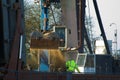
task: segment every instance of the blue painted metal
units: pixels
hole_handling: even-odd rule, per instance
[[[40,30],[49,30],[49,26],[48,23],[49,25],[48,20],[48,7],[44,7],[43,4],[46,0],[41,0],[41,2],[40,6],[41,10],[40,22],[41,26],[40,24]],[[44,26],[44,19],[47,19],[46,26]]]
[[[39,70],[43,72],[48,72],[49,70],[49,63],[48,65],[49,55],[48,50],[43,50],[43,52],[40,57],[40,65]]]
[[[26,64],[26,53],[25,40],[25,33],[24,35],[25,28],[24,15],[24,0],[22,0],[20,1],[21,9],[21,27],[23,31],[23,35],[22,33],[23,37],[23,38],[22,42],[23,40],[22,45],[22,62],[23,60]]]
[[[72,80],[72,72],[68,72],[66,75],[67,75],[66,78],[67,76],[66,80]]]
[[[3,21],[3,27],[2,25],[3,29],[3,43],[5,40],[4,47],[4,52],[5,62],[8,62],[9,58],[10,45],[9,44],[10,39],[9,38],[9,24],[8,13],[7,0],[2,0],[2,7]]]
[[[0,10],[1,8],[2,19],[1,17],[2,23],[1,28],[3,32],[2,31],[3,37],[1,40],[3,41],[3,45],[1,49],[3,48],[4,49],[3,52],[4,58],[6,63],[8,63],[8,61],[10,57],[11,56],[9,56],[11,52],[10,52],[12,48],[12,45],[15,34],[15,32],[17,24],[17,19],[16,21],[17,18],[15,6],[15,2],[16,4],[17,0],[8,0],[10,1],[6,0],[1,0],[1,5]],[[20,25],[21,26],[22,26],[23,31],[24,29],[24,15],[23,17],[24,13],[24,9],[22,8],[24,8],[23,4],[23,0],[20,0],[21,8],[22,16],[21,14],[22,19]],[[22,53],[25,54],[25,36],[23,35],[24,36],[23,41],[23,48]],[[25,56],[23,57],[25,58]],[[25,59],[23,60],[25,61]]]

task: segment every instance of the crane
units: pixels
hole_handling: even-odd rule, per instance
[[[22,57],[24,52],[23,50],[25,45],[24,40],[25,39],[24,34],[24,26],[23,7],[23,0],[11,0],[9,1],[5,0],[1,0],[0,3],[0,14],[3,16],[0,16],[1,23],[0,25],[2,26],[0,30],[1,35],[0,37],[3,39],[0,39],[0,48],[2,56],[1,60],[4,62],[0,61],[1,63],[0,65],[7,64],[7,67],[1,68],[0,69],[4,70],[4,75],[2,76],[0,75],[0,79],[2,77],[2,79],[5,80],[11,80],[9,79],[16,80],[20,80],[39,79],[44,79],[49,80],[50,78],[53,79],[68,80],[83,79],[87,79],[85,80],[92,79],[100,79],[100,80],[108,78],[120,79],[119,75],[114,75],[94,74],[82,74],[62,73],[51,73],[30,71],[26,71],[22,68],[23,66],[23,62]],[[84,22],[85,12],[85,1],[87,0],[70,0],[72,1],[68,0],[50,0],[50,2],[54,2],[57,3],[61,2],[63,11],[64,20],[67,27],[68,28],[64,27],[61,28],[66,30],[64,31],[68,31],[67,39],[66,38],[67,44],[67,46],[79,46],[78,49],[79,53],[81,53],[83,52],[84,42],[84,38],[86,39],[89,50],[92,55],[91,45],[87,34],[87,33]],[[41,49],[58,49],[59,45],[59,39],[60,38],[56,39],[56,34],[54,38],[54,35],[51,40],[51,38],[47,40],[48,39],[31,39],[31,48],[37,48],[39,47]],[[96,0],[93,0],[94,5],[98,20],[100,27],[101,32],[104,40],[106,49],[108,54],[111,54],[109,50],[107,41],[102,23]],[[120,67],[116,65],[116,63],[119,64],[119,60],[115,61],[114,58],[115,63],[110,63],[111,65],[114,64],[119,68]],[[56,58],[60,60],[58,61],[60,62],[56,64],[59,64],[63,58],[62,56],[60,59],[58,57]],[[111,67],[114,68],[116,67],[114,66],[109,66],[112,71]],[[71,2],[75,3],[76,4],[70,5],[70,4]],[[112,60],[110,55],[107,57],[111,59],[108,60]],[[105,64],[105,66],[108,66],[108,64]],[[115,69],[114,69],[114,71],[119,71]],[[105,69],[108,71],[108,68]],[[45,36],[47,35],[42,35]],[[71,11],[72,9],[72,13]],[[15,14],[15,18],[14,16]],[[75,30],[75,34],[74,32]],[[51,46],[52,44],[52,48]],[[7,50],[8,48],[8,52]]]

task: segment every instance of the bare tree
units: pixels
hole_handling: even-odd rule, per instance
[[[25,18],[25,29],[26,39],[26,43],[29,47],[30,41],[30,33],[36,30],[39,30],[40,24],[40,8],[38,4],[33,3],[29,0],[24,0],[24,8],[25,12],[24,10]],[[27,49],[29,48],[28,46]]]

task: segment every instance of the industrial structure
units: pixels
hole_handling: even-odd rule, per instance
[[[62,14],[64,24],[59,25],[61,26],[55,24],[52,31],[45,32],[33,32],[31,36],[30,52],[37,56],[38,64],[38,66],[36,70],[31,69],[31,70],[25,68],[25,60],[26,56],[25,49],[25,39],[24,12],[24,4],[23,0],[0,0],[0,20],[1,24],[0,35],[0,49],[1,53],[0,58],[0,80],[40,80],[38,79],[45,80],[97,80],[104,80],[102,79],[111,80],[120,80],[120,60],[114,58],[111,54],[111,53],[107,39],[105,34],[99,10],[97,4],[96,0],[93,0],[93,2],[98,21],[100,30],[102,34],[101,35],[103,38],[102,42],[105,44],[101,45],[105,47],[101,49],[99,49],[99,44],[95,44],[97,45],[96,49],[100,50],[102,54],[99,54],[99,52],[95,51],[93,51],[89,37],[87,33],[87,30],[85,26],[85,8],[86,0],[39,0],[42,1],[48,1],[50,7],[51,3],[59,3],[61,4]],[[72,73],[71,72],[67,72],[65,64],[67,60],[75,60],[78,67],[80,71],[80,73],[76,72]],[[48,24],[47,19],[42,18],[44,27],[48,26]],[[86,43],[89,52],[85,52],[84,48]],[[94,43],[100,43],[101,41],[96,42]],[[37,36],[34,34],[38,34]],[[61,36],[62,33],[62,38]]]

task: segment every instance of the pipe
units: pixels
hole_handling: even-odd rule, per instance
[[[21,35],[20,38],[20,48],[19,55],[19,59],[21,59],[22,55],[22,47],[23,39],[23,35]]]

